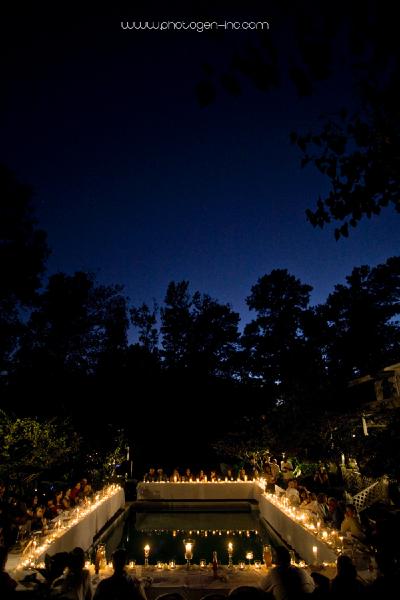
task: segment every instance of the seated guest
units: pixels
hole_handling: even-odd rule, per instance
[[[268,594],[263,590],[258,587],[248,586],[239,586],[229,591],[228,598],[235,600],[267,600],[274,597],[270,594]]]
[[[57,510],[58,514],[62,511],[64,510],[63,501],[63,493],[60,489],[59,491],[56,491],[54,497],[54,504]]]
[[[292,479],[293,479],[293,473],[294,469],[292,464],[290,460],[284,458],[281,462],[281,470],[283,478],[284,481],[287,482]]]
[[[62,499],[62,504],[63,510],[69,510],[71,507],[71,499],[70,501],[71,488],[67,488],[67,489],[64,493]]]
[[[81,483],[79,482],[75,484],[75,485],[72,489],[69,496],[70,500],[71,506],[75,506],[79,504],[82,496],[81,491]]]
[[[83,548],[77,547],[69,553],[66,572],[52,583],[51,596],[71,600],[92,600],[93,595],[90,572],[84,568],[85,556]]]
[[[356,538],[361,541],[365,541],[366,537],[361,527],[361,525],[358,519],[355,507],[350,504],[346,506],[345,516],[340,529],[341,533],[345,534],[349,533]]]
[[[31,531],[40,531],[44,529],[47,524],[47,522],[44,516],[44,509],[42,506],[38,506],[33,517],[31,521]]]
[[[210,474],[210,481],[212,482],[216,482],[217,480],[217,474],[215,470],[212,470]]]
[[[185,482],[193,481],[194,479],[194,477],[192,473],[190,468],[186,468],[184,475],[182,477],[182,481],[187,481]]]
[[[333,599],[344,600],[348,598],[357,599],[362,597],[365,588],[358,579],[356,569],[352,562],[351,558],[349,556],[342,554],[337,558],[337,574],[331,583],[331,593]]]
[[[162,468],[158,468],[160,469],[157,469],[157,476],[156,481],[160,482],[167,481],[167,477],[164,474],[164,472]]]
[[[331,524],[334,529],[340,530],[344,518],[344,514],[338,502],[333,496],[328,499],[328,509],[327,522]]]
[[[7,550],[4,546],[0,546],[0,598],[3,600],[7,600],[15,596],[14,592],[17,586],[17,582],[13,579],[10,576],[5,570],[8,555]]]
[[[204,470],[200,470],[198,478],[200,482],[205,482],[207,481],[207,477],[205,473],[204,474]]]
[[[150,467],[148,472],[144,475],[144,481],[149,482],[155,482],[157,478],[157,476],[156,471],[154,467]]]
[[[244,468],[239,469],[238,478],[243,481],[247,481],[247,476],[246,472]]]
[[[110,577],[104,579],[99,583],[94,596],[94,600],[146,600],[146,595],[140,583],[136,578],[132,579],[125,571],[125,566],[127,558],[127,552],[123,549],[118,549],[113,554],[112,558],[113,562],[114,574]]]
[[[91,486],[86,478],[83,478],[80,483],[81,483],[81,494],[83,498],[89,498],[93,493],[92,487]]]
[[[316,494],[312,493],[309,493],[307,502],[302,502],[302,506],[303,509],[308,511],[313,514],[313,515],[318,516],[318,505],[317,498]]]
[[[54,518],[58,515],[58,511],[52,499],[47,500],[47,506],[44,513],[44,517],[48,520],[52,520]]]
[[[315,588],[312,594],[313,596],[313,600],[322,600],[330,598],[330,581],[328,577],[320,573],[314,571],[310,574],[315,584]]]
[[[227,476],[228,480],[233,481],[234,479],[234,474],[232,468],[228,468],[226,474],[226,478]]]
[[[276,566],[270,569],[266,576],[261,581],[260,587],[265,591],[272,594],[275,600],[289,599],[301,597],[305,594],[311,594],[314,589],[314,583],[311,577],[305,570],[291,564],[291,560],[289,552],[286,547],[280,546],[276,550]]]
[[[321,493],[317,495],[317,513],[323,523],[327,519],[329,510],[328,509],[327,498],[326,494],[322,493]]]
[[[178,469],[174,469],[172,474],[169,479],[171,483],[172,482],[177,482],[181,481],[181,477]]]
[[[293,506],[298,506],[300,503],[300,498],[299,493],[296,486],[298,484],[294,480],[290,480],[288,483],[288,487],[285,493],[285,497],[289,500],[289,504]]]

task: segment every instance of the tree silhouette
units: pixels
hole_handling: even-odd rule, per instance
[[[289,79],[299,96],[308,96],[334,73],[340,81],[336,84],[338,103],[336,115],[322,115],[323,124],[320,131],[303,134],[291,133],[291,139],[303,153],[301,165],[312,164],[329,180],[330,190],[326,198],[318,199],[315,210],[307,209],[306,215],[311,225],[322,227],[333,221],[337,223],[334,233],[336,239],[349,236],[349,227],[356,227],[361,219],[379,215],[384,208],[393,207],[400,213],[400,181],[399,177],[400,143],[400,48],[397,42],[397,23],[391,6],[384,1],[372,0],[347,2],[340,0],[334,3],[302,2],[282,2],[269,8],[272,27],[266,30],[252,32],[230,57],[225,72],[205,64],[204,76],[197,89],[200,104],[205,107],[216,99],[220,87],[231,94],[238,94],[246,81],[265,93],[284,85]],[[347,110],[342,108],[344,89],[352,93],[351,106]],[[342,70],[346,75],[338,77]]]
[[[31,202],[32,196],[32,190],[27,186],[20,184],[12,173],[5,167],[0,164],[0,269],[1,273],[0,292],[0,373],[6,373],[11,367],[10,360],[17,347],[18,340],[24,328],[21,318],[23,309],[32,307],[36,303],[46,260],[49,254],[45,233],[37,227]]]
[[[238,331],[239,315],[233,311],[229,305],[220,303],[206,294],[203,295],[197,292],[190,296],[189,289],[189,281],[171,282],[168,287],[165,300],[165,307],[161,308],[162,328],[161,326],[164,363],[166,368],[188,369],[204,377],[212,377],[227,376],[231,366],[231,359],[235,351],[239,336]]]

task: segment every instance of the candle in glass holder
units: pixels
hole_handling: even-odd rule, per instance
[[[314,558],[314,564],[317,564],[317,560],[318,550],[317,546],[313,546],[312,549],[313,554]]]
[[[256,569],[260,569],[261,567],[261,562],[258,560],[257,559],[254,563]]]
[[[194,545],[190,542],[186,542],[188,543],[185,543],[185,559],[187,560],[191,560],[193,557],[192,546]]]
[[[148,560],[150,551],[150,547],[147,543],[144,547],[145,565],[146,566],[148,566]]]
[[[206,569],[207,563],[206,559],[200,559],[200,568],[204,569],[205,567]]]
[[[163,568],[163,564],[162,561],[157,561],[157,569],[161,570]]]
[[[170,569],[174,569],[176,565],[175,564],[175,560],[170,560],[169,563],[169,567]]]
[[[324,540],[325,541],[326,541],[328,537],[328,533],[327,531],[323,531],[322,533],[322,537]]]
[[[245,563],[242,561],[240,561],[239,564],[239,568],[240,570],[244,570],[245,566]]]

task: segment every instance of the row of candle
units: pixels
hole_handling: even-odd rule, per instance
[[[290,506],[287,498],[280,499],[276,494],[266,494],[269,501],[270,501],[277,506],[288,516],[293,520],[297,522],[309,531],[316,537],[322,540],[338,553],[343,552],[343,536],[339,535],[339,531],[332,529],[321,529],[321,520],[317,518],[313,515],[307,514],[307,512],[296,507]],[[316,560],[317,557],[317,546],[313,546],[312,549],[313,555]]]
[[[97,493],[93,499],[88,499],[85,505],[76,508],[68,512],[68,523],[63,522],[61,518],[55,523],[55,527],[50,531],[40,543],[35,539],[30,541],[23,552],[20,562],[16,565],[16,570],[22,569],[35,566],[40,558],[48,551],[52,543],[63,535],[69,529],[78,523],[90,513],[95,510],[104,502],[120,491],[121,487],[116,484],[112,484],[105,487],[102,491]]]
[[[207,476],[205,476],[201,479],[197,477],[198,478],[189,478],[189,480],[180,480],[175,476],[170,480],[151,481],[144,479],[142,483],[183,483],[181,484],[190,483],[234,483],[255,482],[260,480],[256,478],[249,478],[246,474],[243,479],[239,478],[240,477],[235,478],[231,477],[231,478],[226,477],[224,478],[219,477],[208,480]]]

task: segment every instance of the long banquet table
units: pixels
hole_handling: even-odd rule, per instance
[[[69,551],[78,546],[86,550],[92,545],[94,537],[119,509],[123,508],[125,501],[124,489],[120,488],[115,493],[103,501],[93,510],[87,514],[80,520],[66,531],[62,536],[54,540],[47,551],[51,555],[60,552]]]
[[[124,490],[118,487],[105,497],[101,498],[86,511],[77,516],[75,511],[71,511],[71,524],[66,523],[64,527],[59,530],[55,529],[55,535],[52,535],[52,530],[50,530],[48,536],[41,539],[31,555],[9,553],[7,564],[7,570],[21,569],[24,563],[30,558],[40,561],[44,559],[45,554],[53,555],[59,552],[68,552],[78,546],[85,550],[89,549],[93,542],[93,538],[103,527],[125,504],[125,497]]]
[[[223,481],[219,482],[181,482],[177,483],[171,482],[154,482],[150,483],[142,482],[137,485],[137,498],[139,501],[146,500],[174,501],[179,500],[256,500],[258,501],[263,491],[257,481]]]
[[[280,507],[274,504],[263,494],[260,499],[259,509],[262,516],[279,534],[307,563],[312,564],[317,561],[320,563],[324,562],[331,563],[335,562],[337,558],[337,553],[323,540],[308,530],[302,525],[291,518],[280,509]]]

